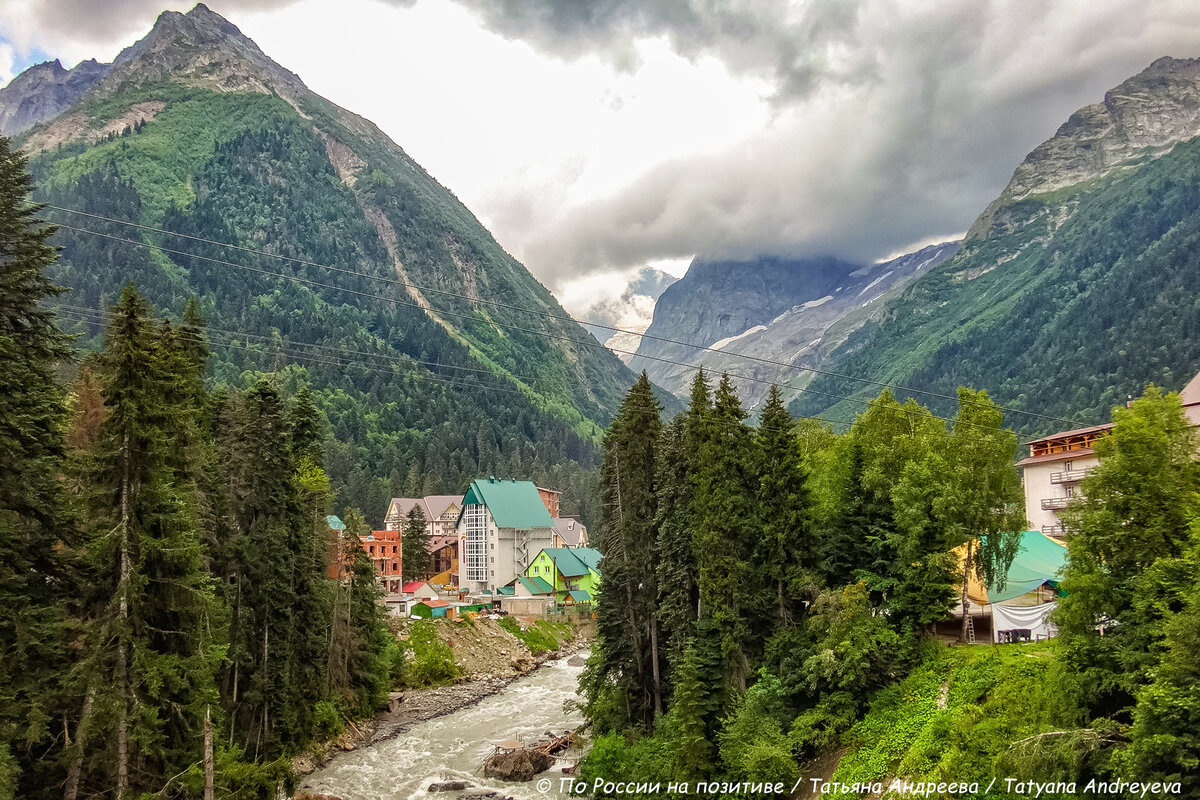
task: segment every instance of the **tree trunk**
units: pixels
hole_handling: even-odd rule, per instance
[[[204,781],[203,800],[214,800],[214,764],[213,741],[213,730],[211,718],[211,707],[206,707],[203,733],[204,737],[203,769]]]
[[[131,482],[130,471],[130,436],[127,431],[124,436],[123,453],[123,473],[121,486],[120,569],[118,588],[119,601],[116,670],[114,675],[119,699],[116,737],[117,759],[117,773],[116,794],[117,800],[122,800],[128,792],[129,774],[128,730],[128,695],[127,632],[129,611],[128,596],[131,567],[129,552],[129,526]]]
[[[662,711],[659,659],[657,633],[657,614],[653,612],[650,616],[650,635],[653,690],[655,717],[661,715]]]
[[[961,599],[963,611],[963,618],[960,636],[960,641],[967,642],[967,635],[969,619],[969,607],[968,584],[972,568],[974,539],[970,539],[967,544],[967,551],[964,563],[962,592]]]
[[[76,728],[75,753],[71,760],[64,789],[64,800],[77,800],[78,790],[91,713],[95,694],[95,686],[89,682],[81,712],[80,720]]]

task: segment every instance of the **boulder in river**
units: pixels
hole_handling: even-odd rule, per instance
[[[522,749],[496,753],[484,761],[484,777],[514,782],[527,781],[537,774],[550,768],[554,760],[553,757],[534,750]]]
[[[427,791],[431,793],[454,791],[461,791],[468,788],[471,785],[465,781],[454,781],[437,782],[430,784]]]

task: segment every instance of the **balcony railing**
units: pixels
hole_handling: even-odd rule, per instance
[[[1041,510],[1061,510],[1066,508],[1071,501],[1072,498],[1050,498],[1041,500]]]
[[[1076,483],[1083,480],[1093,471],[1094,467],[1051,473],[1049,481],[1053,484],[1061,484]]]
[[[1061,537],[1065,536],[1066,531],[1065,526],[1058,524],[1053,525],[1043,525],[1041,529],[1042,533],[1049,536]]]

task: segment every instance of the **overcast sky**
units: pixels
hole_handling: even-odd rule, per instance
[[[593,302],[619,293],[631,272],[650,264],[680,275],[693,255],[824,254],[871,261],[959,234],[1004,186],[1018,162],[1074,111],[1160,56],[1200,57],[1200,4],[1192,0],[997,0],[816,0],[788,4],[771,0],[417,0],[411,3],[370,0],[214,0],[208,3],[324,97],[372,120],[471,208],[502,242],[577,315]],[[0,83],[32,62],[57,57],[68,67],[89,56],[107,61],[146,32],[161,9],[187,10],[193,3],[162,0],[0,0]]]

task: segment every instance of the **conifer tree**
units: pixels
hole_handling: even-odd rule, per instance
[[[323,428],[319,413],[313,404],[307,387],[301,387],[287,412],[288,441],[292,469],[291,486],[294,520],[289,527],[290,543],[295,553],[292,585],[295,599],[293,649],[290,653],[297,685],[298,727],[300,741],[306,740],[313,730],[312,709],[327,693],[327,679],[325,675],[327,636],[335,588],[326,578],[329,557],[327,516],[332,497],[330,483],[323,467]]]
[[[660,406],[644,371],[624,400],[605,437],[601,479],[604,504],[600,548],[604,555],[602,592],[611,599],[600,604],[598,622],[600,639],[601,675],[615,679],[627,699],[631,723],[649,725],[662,709],[662,673],[654,546],[655,494],[655,448],[661,431]]]
[[[429,538],[427,520],[419,505],[415,503],[408,513],[403,523],[401,537],[402,572],[405,580],[423,580],[430,576],[432,565],[432,556],[429,550]]]
[[[67,342],[42,302],[61,293],[42,272],[57,259],[56,249],[45,243],[54,230],[35,219],[39,207],[27,204],[32,187],[24,157],[0,136],[0,454],[0,625],[0,773],[8,771],[23,797],[37,797],[61,779],[55,764],[63,733],[60,710],[66,703],[61,679],[67,667],[65,616],[62,599],[73,587],[60,544],[74,544],[69,533],[73,526],[58,479],[63,456],[64,398],[52,370],[70,357]]]
[[[749,568],[753,548],[757,537],[754,501],[758,488],[757,460],[752,432],[744,423],[746,416],[728,375],[723,375],[714,394],[712,411],[707,419],[695,423],[703,438],[698,447],[698,463],[693,479],[693,512],[700,598],[700,619],[711,619],[713,630],[718,637],[729,689],[744,691],[751,669],[749,604],[745,595],[754,578]]]
[[[217,699],[214,676],[225,651],[225,620],[211,580],[203,567],[192,467],[184,462],[189,454],[173,450],[172,435],[186,427],[194,410],[175,390],[184,378],[169,330],[155,326],[150,306],[129,286],[113,310],[100,366],[105,404],[109,410],[87,464],[86,483],[89,536],[87,551],[91,581],[89,651],[83,667],[88,690],[73,749],[68,795],[83,786],[112,784],[119,799],[140,791],[160,791],[171,777],[204,758],[203,747],[211,747],[211,710]]]
[[[668,681],[674,681],[676,671],[682,662],[687,644],[694,637],[698,602],[698,585],[696,559],[693,544],[691,488],[691,471],[694,460],[688,453],[685,414],[680,414],[663,428],[656,455],[656,493],[657,513],[656,574],[659,596],[658,601],[663,630]]]
[[[815,594],[815,569],[819,559],[814,535],[807,476],[794,433],[793,422],[784,405],[778,387],[773,384],[762,412],[757,441],[761,465],[756,507],[760,520],[760,538],[754,550],[756,573],[774,585],[773,607],[780,626],[791,626],[803,614],[803,601]]]

